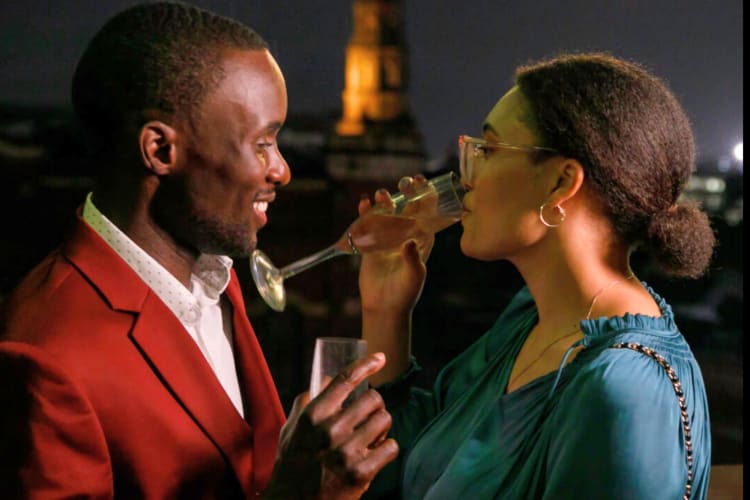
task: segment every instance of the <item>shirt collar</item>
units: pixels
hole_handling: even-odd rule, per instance
[[[191,271],[191,291],[187,288],[97,209],[92,200],[92,194],[88,193],[82,212],[82,217],[113,249],[159,297],[182,322],[192,323],[200,317],[200,303],[216,303],[230,282],[231,276],[232,259],[224,255],[200,254]]]
[[[205,293],[208,298],[212,300],[217,300],[229,284],[231,275],[231,270],[233,262],[231,258],[221,255],[201,254],[193,266],[191,280],[199,281],[202,285]]]

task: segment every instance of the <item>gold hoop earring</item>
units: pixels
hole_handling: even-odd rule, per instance
[[[551,208],[554,210],[556,209],[559,215],[559,221],[555,224],[549,223],[545,218],[543,214],[544,208],[548,205],[545,203],[539,207],[539,218],[542,223],[546,226],[552,228],[560,226],[565,219],[566,215],[565,211],[560,205],[556,205]]]

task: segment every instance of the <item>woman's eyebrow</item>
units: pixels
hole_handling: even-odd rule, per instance
[[[497,132],[492,125],[488,122],[484,122],[482,127],[483,135],[489,133],[497,140],[498,135]]]

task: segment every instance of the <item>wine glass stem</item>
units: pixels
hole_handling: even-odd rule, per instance
[[[279,271],[283,279],[286,279],[296,275],[308,269],[334,257],[347,254],[348,253],[339,249],[334,244],[318,252],[298,260],[281,268]]]

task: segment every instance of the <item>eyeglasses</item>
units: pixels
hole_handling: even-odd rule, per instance
[[[486,159],[487,151],[501,149],[513,151],[528,152],[541,152],[558,153],[556,149],[538,146],[508,144],[508,143],[488,141],[484,139],[471,137],[467,135],[461,135],[458,137],[459,153],[459,160],[461,179],[462,183],[467,183],[471,181],[478,162]]]

